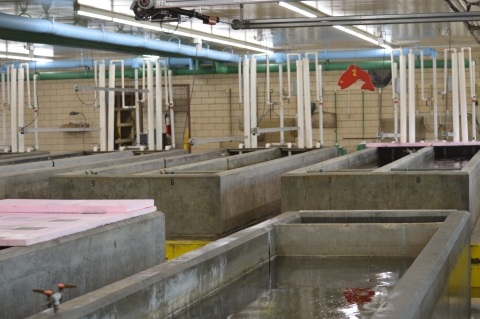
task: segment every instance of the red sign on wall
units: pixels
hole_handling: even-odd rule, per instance
[[[349,87],[355,83],[359,80],[361,80],[365,82],[360,89],[366,90],[375,91],[371,78],[367,72],[363,70],[359,67],[354,65],[350,65],[348,69],[341,75],[339,79],[338,84],[341,88],[341,89],[345,89]]]

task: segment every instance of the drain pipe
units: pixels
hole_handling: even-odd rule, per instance
[[[452,107],[453,127],[453,131],[454,137],[453,135],[454,142],[460,142],[460,135],[459,133],[460,129],[459,124],[460,126],[459,119],[459,95],[458,97],[459,91],[458,82],[459,78],[458,73],[458,52],[454,52],[452,55]]]
[[[470,61],[471,73],[471,89],[472,109],[472,140],[475,141],[476,139],[476,102],[475,73],[475,63],[477,63],[473,60]]]
[[[173,71],[172,70],[168,70],[168,76],[169,96],[169,105],[168,103],[170,113],[171,129],[171,145],[174,150],[176,148],[175,137],[175,132],[174,109],[173,96],[172,75]]]
[[[409,99],[408,123],[409,135],[409,143],[416,143],[416,128],[415,117],[416,113],[415,88],[415,56],[412,49],[410,52],[408,55],[408,66],[409,80],[408,78],[409,91],[408,95]]]
[[[2,122],[3,134],[2,132],[3,140],[3,146],[1,146],[5,149],[7,145],[6,146],[7,141],[6,140],[7,136],[6,119],[6,103],[5,96],[6,98],[5,83],[5,73],[1,73],[2,87]]]
[[[250,69],[250,61],[245,54],[243,65],[243,73],[244,85],[243,89],[244,99],[243,97],[244,105],[244,135],[247,136],[245,143],[245,148],[251,148],[251,141],[252,137],[251,134],[250,111],[251,113],[250,106],[250,73],[249,75]]]
[[[250,69],[250,91],[249,89],[250,97],[250,125],[247,129],[251,132],[252,128],[257,127],[257,99],[256,92],[257,94],[256,81],[256,58],[253,54],[251,58]],[[256,134],[251,134],[251,148],[257,148],[258,146],[257,142],[258,138]]]
[[[11,148],[13,153],[16,153],[18,150],[18,137],[17,114],[17,69],[13,66],[9,66],[11,75],[10,82],[10,94],[11,98],[10,102],[11,116]]]
[[[147,110],[148,116],[147,120],[148,126],[148,150],[155,150],[154,135],[154,97],[153,90],[154,92],[153,83],[153,64],[151,60],[147,61],[147,78],[148,98],[147,96],[148,102]]]
[[[243,102],[243,98],[241,91],[242,93],[242,61],[239,57],[238,62],[238,72],[239,90],[239,103],[242,104]]]
[[[457,53],[458,61],[458,66],[459,88],[460,115],[461,123],[461,136],[462,142],[469,142],[468,135],[468,128],[467,107],[466,84],[465,75],[466,77],[465,66],[463,62],[465,57],[463,47],[462,50]],[[472,117],[472,124],[475,123]]]
[[[433,95],[434,111],[433,109],[434,115],[434,141],[437,142],[438,140],[438,98],[437,77],[437,62],[435,56],[433,59]]]
[[[162,94],[162,68],[160,62],[162,59],[166,66],[166,58],[158,58],[156,61],[156,111],[155,109],[156,115],[156,150],[163,150],[162,132],[163,134],[162,125],[162,118],[163,120],[162,111],[162,107],[163,107],[162,103],[163,99]]]
[[[139,101],[140,103],[139,96],[139,92],[135,92],[135,104],[136,106],[135,111],[135,115],[136,135],[136,145],[139,146],[140,144],[140,108]],[[138,67],[134,69],[134,88],[138,90]]]
[[[392,91],[392,95],[394,106],[394,137],[395,143],[398,143],[398,97],[395,90],[395,84],[398,77],[397,76],[397,70],[398,66],[396,61],[391,65],[393,66],[392,71],[392,85],[393,83]]]
[[[400,143],[406,143],[407,141],[407,101],[406,97],[407,93],[406,72],[406,56],[402,53],[399,58],[400,62]]]
[[[38,120],[39,110],[38,106],[37,89],[37,81],[38,75],[34,73],[33,78],[33,93],[34,93],[33,97],[34,105],[33,104],[35,118],[34,123],[36,131],[35,132],[35,150],[39,150],[39,143],[38,134],[39,134],[37,130],[38,128]]]
[[[107,129],[106,106],[106,91],[101,90],[96,94],[99,98],[100,125],[100,151],[107,151],[106,127]],[[105,68],[105,60],[95,60],[94,63],[95,81],[97,81],[97,75],[98,77],[98,87],[105,87],[106,83]],[[97,63],[98,65],[99,75],[97,72]]]
[[[321,144],[316,147],[319,148],[323,146],[324,142],[323,121],[323,81],[322,70],[322,66],[320,63],[318,66],[317,64],[318,77],[317,81],[318,85],[317,87],[318,95],[317,94],[319,109],[319,137],[320,139],[319,142]]]
[[[278,69],[279,73],[279,95],[280,111],[279,109],[280,116],[279,114],[280,120],[280,128],[284,128],[284,109],[283,98],[284,100],[283,91],[283,66],[280,64]],[[284,136],[284,131],[280,130],[280,145],[282,145],[285,143]]]
[[[18,88],[18,126],[19,130],[18,135],[18,153],[25,153],[25,137],[23,133],[23,129],[25,125],[24,114],[25,116],[24,103],[24,93],[25,71],[23,68],[24,64],[21,64],[18,69],[18,84],[17,82]]]
[[[107,124],[108,122],[107,139],[107,151],[114,151],[114,124],[115,102],[115,91],[112,90],[108,92],[109,99],[108,97],[108,117]],[[110,61],[109,70],[109,88],[114,89],[115,87],[115,66],[114,61]]]
[[[312,125],[311,110],[310,82],[310,77],[308,53],[306,53],[304,58],[302,62],[303,64],[303,82],[304,106],[305,126],[306,148],[312,148],[313,146]]]
[[[298,133],[298,148],[305,148],[304,134],[305,124],[304,118],[304,114],[303,81],[303,63],[301,59],[296,61],[297,71],[297,109],[298,114],[297,119],[299,128]]]

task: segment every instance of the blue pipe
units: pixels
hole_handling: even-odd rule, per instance
[[[136,36],[99,30],[64,24],[42,19],[28,18],[0,13],[0,28],[7,30],[12,30],[24,32],[30,34],[49,35],[74,39],[81,41],[89,41],[95,43],[109,44],[116,46],[123,46],[138,49],[138,53],[141,54],[143,50],[157,51],[159,55],[164,55],[175,54],[217,61],[236,63],[239,56],[227,52],[212,50],[205,50],[197,51],[195,46],[188,46],[166,41],[148,39]]]

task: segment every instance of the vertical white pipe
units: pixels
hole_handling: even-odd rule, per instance
[[[287,98],[290,98],[291,96],[291,79],[290,62],[290,54],[287,54],[287,73],[288,89],[288,93]]]
[[[256,76],[257,78],[256,65],[257,65],[256,60],[254,56],[252,56],[250,64],[250,80],[251,84],[250,91],[250,97],[251,101],[250,106],[251,111],[250,112],[250,121],[251,121],[249,129],[251,131],[252,128],[257,126],[257,95]],[[258,147],[257,143],[258,137],[252,134],[251,139],[251,147],[256,148]]]
[[[24,115],[24,78],[25,74],[24,70],[21,64],[18,70],[18,127],[20,131],[23,127],[24,129],[25,124]],[[25,152],[25,143],[24,134],[22,134],[19,130],[18,134],[18,152],[21,153]]]
[[[270,68],[269,57],[267,53],[266,58],[266,80],[267,84],[266,91],[267,89],[266,96],[266,103],[267,105],[271,105],[272,103],[271,104],[270,86]]]
[[[398,66],[397,62],[395,62],[391,65],[393,65],[392,72],[392,91],[394,107],[394,139],[397,144],[398,142],[398,97],[396,93],[395,92],[395,84],[397,80],[398,76],[397,75],[397,70]]]
[[[303,59],[303,72],[304,104],[305,127],[306,147],[311,149],[313,146],[312,128],[311,111],[310,81],[309,60],[307,56]]]
[[[459,91],[458,84],[458,55],[455,51],[452,55],[452,106],[453,128],[453,134],[454,134],[453,138],[454,142],[460,142],[459,113],[459,99],[458,95]]]
[[[471,84],[471,88],[472,114],[472,140],[475,141],[476,139],[476,101],[475,80],[475,63],[477,63],[473,60],[470,60],[470,64]]]
[[[115,120],[115,91],[109,91],[108,96],[109,96],[108,103],[108,119],[107,142],[107,151],[114,151],[114,140],[115,136],[114,132]],[[115,64],[111,62],[109,66],[109,88],[115,88]]]
[[[163,100],[162,93],[162,68],[160,63],[160,59],[157,59],[156,62],[156,108],[155,112],[156,114],[156,150],[163,150],[162,135],[162,98]]]
[[[2,89],[2,122],[3,134],[2,132],[3,141],[2,148],[6,147],[7,142],[6,140],[7,136],[6,117],[6,100],[5,81],[5,73],[1,73]]]
[[[436,58],[432,58],[433,60],[433,94],[432,92],[433,104],[434,128],[434,141],[438,141],[438,98],[437,77],[437,62]],[[444,61],[445,65],[448,62]]]
[[[38,75],[34,73],[33,78],[33,96],[34,106],[33,104],[34,109],[35,123],[34,122],[35,128],[36,129],[38,129],[38,122],[39,110],[38,106],[37,87],[37,83]],[[39,151],[39,136],[37,130],[35,133],[35,149]]]
[[[10,105],[11,111],[11,137],[12,143],[11,147],[14,154],[18,151],[18,136],[17,113],[17,91],[17,71],[12,64],[11,73],[11,77],[10,81],[11,85],[10,84],[11,91],[10,95],[11,95]]]
[[[169,94],[169,106],[170,114],[171,128],[172,144],[172,148],[174,149],[176,148],[175,137],[175,123],[174,112],[173,95],[172,76],[173,71],[168,69]]]
[[[250,95],[249,97],[250,89],[250,74],[249,76],[250,69],[249,60],[247,56],[245,56],[243,66],[243,73],[244,85],[243,89],[244,99],[243,97],[244,105],[244,136],[248,136],[245,140],[245,148],[251,148],[251,133],[250,126],[251,128],[250,119]]]
[[[408,95],[409,99],[409,110],[408,114],[409,120],[409,143],[416,143],[416,136],[415,117],[416,113],[415,88],[415,55],[411,49],[408,58],[409,64],[408,68],[409,76],[408,82],[409,86],[409,91]]]
[[[403,53],[399,56],[400,64],[400,143],[407,143],[407,96],[406,65],[406,57]]]
[[[298,133],[298,148],[305,148],[304,135],[305,127],[304,114],[304,110],[303,87],[303,64],[300,58],[296,61],[297,75],[297,119],[299,128]]]
[[[323,66],[320,64],[321,65],[316,64],[316,65],[318,72],[318,82],[319,84],[317,89],[318,91],[319,117],[319,141],[322,146],[324,143],[323,121],[323,79],[322,70]]]
[[[136,136],[136,145],[140,145],[140,117],[139,92],[135,92],[135,108]],[[135,89],[138,89],[138,68],[134,68],[134,83]]]
[[[240,104],[243,103],[242,85],[242,62],[240,57],[238,57],[238,72],[239,90],[239,102]]]
[[[283,67],[280,63],[279,66],[279,95],[280,111],[279,109],[280,115],[279,114],[280,119],[280,128],[284,128],[284,114],[283,95]],[[284,132],[280,130],[280,145],[283,145],[285,141],[284,140]]]
[[[100,151],[107,151],[107,141],[106,136],[107,134],[106,129],[107,131],[106,97],[106,91],[100,90],[98,94],[100,102],[99,104],[100,106],[99,113],[100,111]],[[105,61],[99,61],[99,87],[105,87],[106,82],[105,65]]]
[[[466,83],[466,76],[464,58],[464,51],[458,52],[457,56],[458,60],[458,68],[459,90],[460,113],[461,117],[461,136],[462,142],[468,142],[468,129],[467,106]]]
[[[164,84],[165,92],[164,90],[165,99],[165,103],[166,111],[169,111],[169,92],[168,94],[169,87],[168,82],[169,84],[168,75],[167,64],[167,60],[165,57],[164,62],[164,78],[165,86]]]
[[[147,80],[148,98],[147,96],[148,104],[147,108],[148,138],[148,150],[155,150],[154,135],[154,129],[155,125],[154,118],[154,105],[153,82],[153,64],[151,60],[147,60]]]

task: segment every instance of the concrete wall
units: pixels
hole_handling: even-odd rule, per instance
[[[20,164],[24,163],[33,162],[37,162],[41,161],[58,159],[72,157],[83,156],[86,154],[83,152],[66,152],[55,154],[49,154],[49,152],[44,152],[48,154],[38,154],[37,155],[35,151],[34,156],[27,156],[11,158],[6,157],[0,156],[0,166]]]
[[[391,163],[380,168],[373,172],[388,172],[392,169],[397,169],[412,168],[417,166],[426,161],[433,161],[435,156],[433,147],[426,147],[419,150]]]
[[[69,283],[76,284],[78,288],[72,290],[64,295],[67,300],[75,298],[138,273],[165,261],[165,222],[163,213],[157,212],[134,218],[45,242],[25,247],[13,247],[0,250],[0,287],[0,313],[2,319],[20,319],[37,313],[42,310],[41,305],[45,303],[45,296],[32,292],[32,288],[54,289],[58,283]]]

